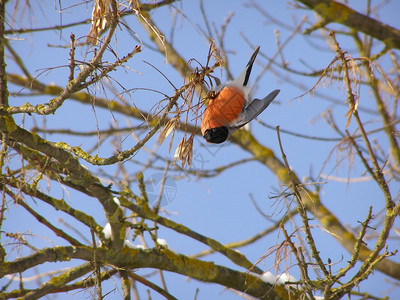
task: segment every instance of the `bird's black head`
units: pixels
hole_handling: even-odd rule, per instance
[[[226,126],[222,126],[220,127],[212,128],[205,131],[204,136],[203,136],[207,142],[211,143],[215,143],[217,144],[225,142],[227,140],[229,133],[229,131],[227,127]]]

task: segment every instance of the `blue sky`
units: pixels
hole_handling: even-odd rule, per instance
[[[282,188],[275,177],[265,166],[253,161],[229,169],[216,177],[199,179],[171,169],[168,174],[172,189],[171,203],[163,207],[168,213],[168,217],[198,232],[224,243],[246,239],[270,226],[288,210],[282,200],[277,203],[270,197],[278,195]],[[335,214],[343,224],[352,228],[366,217],[369,205],[373,205],[375,214],[383,207],[382,194],[372,181],[348,183],[318,178],[319,174],[345,178],[359,178],[365,176],[357,157],[350,171],[346,158],[337,169],[336,163],[342,156],[339,150],[331,152],[337,142],[321,142],[282,134],[282,142],[291,167],[301,179],[312,176],[314,180],[328,181],[320,187],[322,203]],[[211,24],[219,29],[232,11],[233,16],[227,28],[224,40],[231,72],[235,76],[241,72],[253,50],[244,40],[243,35],[253,46],[260,45],[261,49],[249,81],[253,84],[267,62],[265,56],[271,57],[277,52],[276,29],[282,44],[306,14],[310,24],[314,22],[314,15],[304,10],[296,9],[292,1],[264,1],[262,8],[290,28],[286,29],[269,22],[245,1],[203,1],[206,14]],[[317,96],[306,95],[297,99],[315,84],[317,78],[292,75],[274,66],[257,81],[253,93],[255,97],[262,97],[274,89],[281,89],[276,101],[258,118],[269,125],[299,133],[320,137],[337,137],[321,116],[321,112],[331,109],[337,123],[344,129],[347,107],[330,103]],[[174,90],[165,78],[145,62],[149,62],[163,73],[178,87],[184,83],[182,77],[165,61],[165,57],[151,49],[148,38],[133,15],[123,19],[135,35],[130,35],[122,26],[111,45],[121,58],[143,40],[142,52],[136,55],[122,68],[111,74],[119,94],[124,89],[144,88],[157,90],[172,96]],[[42,82],[65,86],[68,78],[68,48],[61,47],[69,44],[69,36],[72,31],[78,40],[89,32],[89,24],[65,29],[61,32],[49,31],[17,35],[10,42],[19,55],[25,59],[26,67]],[[171,24],[177,21],[172,44],[186,61],[193,58],[204,65],[210,45],[201,32],[205,30],[198,1],[181,1],[174,5],[180,11],[175,17],[173,8],[162,7],[151,14],[158,27],[169,39]],[[55,129],[66,128],[79,131],[97,130],[138,125],[139,121],[105,110],[67,100],[55,115],[43,117],[16,116],[17,121],[28,129],[35,125]],[[287,43],[282,53],[292,69],[308,72],[325,68],[335,56],[324,40],[298,35]],[[35,18],[18,15],[17,19],[25,17],[24,27],[45,27],[56,24],[66,24],[90,18],[92,4],[66,7],[61,15],[56,2],[57,9],[43,0],[40,7],[37,2],[31,6]],[[206,170],[251,157],[230,142],[221,146],[207,144],[198,136],[194,144],[194,168]],[[99,145],[97,137],[54,135],[43,135],[51,141],[64,141],[105,158],[120,150],[127,150],[136,143],[128,131],[120,136]],[[198,286],[200,291],[197,299],[235,299],[235,295],[219,286],[201,283],[168,273],[166,277],[168,289],[179,299],[192,298]],[[49,240],[37,236],[52,236],[44,228],[34,223],[33,219],[20,207],[10,206],[3,231],[33,232],[32,242],[41,248],[64,243],[54,236]],[[105,225],[106,220],[99,203],[76,192],[62,189],[52,182],[51,193],[57,197],[63,197],[73,206],[95,217],[100,224]],[[329,234],[316,226],[312,231],[325,261],[330,257],[339,269],[350,256]],[[160,228],[159,236],[167,240],[170,248],[186,254],[194,254],[207,248],[199,243],[180,236],[165,228]],[[270,248],[283,240],[282,234],[275,232],[252,245],[239,250],[254,262],[266,253]],[[142,90],[129,93],[128,101],[142,110],[152,109],[163,98],[158,93]],[[260,143],[270,148],[280,157],[277,133],[253,121],[250,128]],[[392,285],[376,270],[367,282],[360,285],[360,290],[384,297]],[[40,202],[31,200],[32,207],[60,226],[60,218],[83,230],[84,235],[90,239],[90,233],[67,216]],[[341,82],[327,81],[318,87],[318,92],[343,102],[346,96]],[[379,17],[387,24],[399,28],[398,12],[400,5],[396,0],[379,11]],[[154,136],[146,146],[148,150],[156,149],[161,156],[171,158],[183,134],[177,133],[173,143],[172,152],[168,152],[169,138],[160,147]],[[123,176],[115,166],[95,167],[83,162],[90,170],[104,174],[102,181],[107,184],[113,179],[117,181]],[[146,162],[149,158],[149,152],[143,149],[123,165],[127,173],[135,174],[141,167],[133,161]],[[374,109],[374,99],[364,87],[361,91],[360,107]],[[356,54],[354,46],[348,37],[337,36],[342,49]],[[144,178],[159,177],[165,164],[162,160],[155,164],[162,169],[149,169],[144,172]],[[214,254],[204,259],[234,268],[238,268],[220,255]],[[380,127],[376,116],[366,113],[360,113],[364,121],[371,120],[366,129]],[[33,104],[47,102],[51,97],[28,95],[24,100]],[[109,91],[104,95],[101,86],[89,89],[91,93],[110,99],[116,97]],[[274,254],[259,264],[265,270],[273,269]],[[8,72],[21,72],[12,61],[8,60]],[[384,147],[389,147],[382,134],[373,135]],[[87,299],[88,293],[70,294],[72,299]],[[251,198],[266,215],[272,216],[269,220],[259,214]],[[115,284],[110,281],[104,286],[104,293],[113,289]],[[18,98],[10,98],[10,105],[24,104]],[[77,49],[77,58],[81,59],[87,48]],[[226,81],[226,73],[218,70],[215,75]],[[11,85],[10,92],[29,92]],[[295,265],[289,272],[298,278],[298,271]],[[14,0],[10,2],[7,11],[10,17]],[[387,295],[395,296],[400,294],[397,288]],[[375,52],[382,50],[382,45],[376,42]],[[14,28],[20,28],[19,22],[9,24]],[[392,183],[393,193],[397,193],[396,183]],[[133,192],[139,193],[137,186],[132,185]],[[398,242],[392,241],[393,249],[399,246]],[[293,225],[287,224],[287,231],[293,230]],[[350,132],[355,129],[354,121],[349,128]],[[299,86],[293,86],[289,80],[294,80]],[[382,60],[383,67],[387,67],[388,61]],[[106,55],[106,59],[113,60],[113,55]],[[140,138],[146,133],[136,131]],[[11,257],[19,256],[15,250]],[[152,292],[153,300],[159,296]],[[301,28],[306,29],[310,25],[304,24]],[[146,269],[141,275],[152,272]],[[55,268],[50,263],[45,268]],[[363,7],[355,7],[362,13]]]

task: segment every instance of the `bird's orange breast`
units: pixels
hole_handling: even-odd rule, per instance
[[[228,125],[232,121],[240,114],[243,108],[245,100],[243,91],[235,86],[227,86],[222,89],[215,98],[210,100],[209,103],[204,112],[201,127],[202,136],[207,129],[215,128]]]

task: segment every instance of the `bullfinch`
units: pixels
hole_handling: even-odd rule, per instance
[[[206,141],[210,143],[214,143],[218,144],[226,141],[230,134],[248,123],[265,110],[278,94],[281,90],[275,90],[262,99],[253,99],[250,103],[249,98],[249,89],[247,86],[252,67],[261,46],[257,46],[244,70],[235,80],[227,82],[217,87],[215,91],[215,96],[209,102],[204,112],[201,124],[201,132]]]

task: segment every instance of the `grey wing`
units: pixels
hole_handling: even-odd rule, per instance
[[[245,125],[255,118],[264,111],[280,92],[280,90],[275,90],[262,99],[255,99],[243,110],[238,119],[238,120],[230,124],[229,128],[232,130],[236,130]]]

